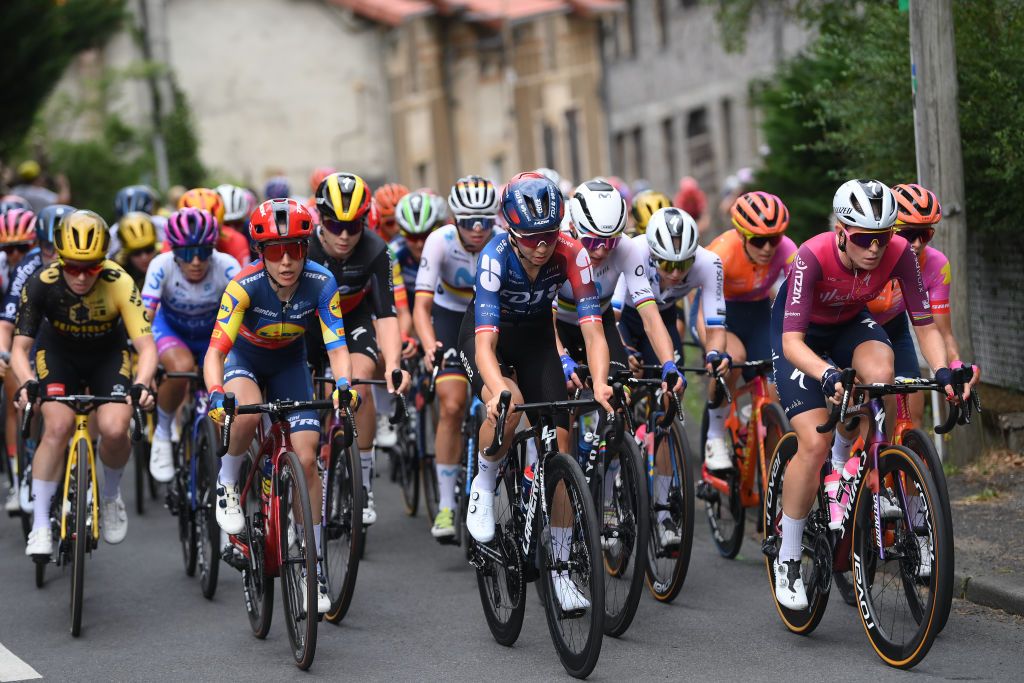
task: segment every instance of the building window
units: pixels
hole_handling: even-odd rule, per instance
[[[627,175],[625,167],[626,159],[626,133],[621,131],[614,134],[612,154],[612,170],[614,175],[623,176]]]
[[[679,5],[684,9],[689,9],[697,5],[701,0],[680,0]]]
[[[556,146],[555,131],[553,127],[545,123],[543,126],[542,136],[543,140],[543,152],[544,166],[550,168],[556,168]]]
[[[723,133],[725,141],[725,165],[729,168],[733,168],[735,161],[735,153],[734,130],[732,100],[728,97],[723,97],[721,101],[721,110],[723,129]]]
[[[632,132],[635,160],[633,180],[645,178],[646,172],[643,127],[637,126]]]
[[[492,157],[490,161],[490,178],[496,183],[500,183],[504,182],[505,176],[505,169],[504,171],[505,159],[504,154],[499,153]]]
[[[616,58],[629,58],[635,56],[636,50],[636,39],[635,4],[634,0],[626,0],[625,11],[616,14],[614,20],[614,42]]]
[[[565,111],[568,141],[569,160],[571,176],[575,183],[583,176],[581,165],[579,138],[578,110],[573,109]]]
[[[702,107],[691,111],[687,115],[686,131],[688,155],[690,166],[689,174],[696,178],[705,191],[714,191],[717,185],[714,151],[708,126],[707,108]]]
[[[660,47],[664,48],[668,45],[669,27],[669,11],[667,5],[667,0],[654,0],[655,21],[658,34]]]
[[[673,117],[668,117],[663,120],[661,125],[662,129],[663,148],[665,155],[665,165],[669,182],[673,184],[678,177],[675,132],[675,123]]]

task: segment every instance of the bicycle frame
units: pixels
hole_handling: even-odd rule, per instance
[[[479,437],[478,426],[473,419],[478,407],[483,405],[482,401],[473,394],[471,390],[466,389],[471,398],[470,403],[463,418],[463,433],[466,438],[466,448],[465,479],[462,494],[467,500],[470,494],[472,481],[476,471],[477,443]]]
[[[92,530],[91,534],[93,545],[99,542],[99,503],[98,486],[96,477],[95,454],[90,434],[88,430],[88,414],[76,410],[75,419],[75,429],[69,447],[66,462],[63,491],[63,499],[67,500],[70,493],[71,478],[77,464],[78,454],[78,444],[85,441],[90,474],[89,489],[92,495],[91,508]],[[70,506],[61,505],[60,538],[62,542],[67,541],[67,517],[70,512]],[[78,488],[77,495],[85,495],[82,482],[77,482]]]

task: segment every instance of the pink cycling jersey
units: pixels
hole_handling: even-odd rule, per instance
[[[799,249],[792,269],[787,279],[787,297],[782,332],[805,332],[810,324],[823,325],[843,324],[855,318],[891,279],[899,279],[914,326],[932,323],[932,316],[918,261],[906,240],[898,236],[894,236],[875,269],[868,271],[848,269],[841,261],[834,233],[826,232],[809,239]]]
[[[951,279],[949,262],[943,253],[936,249],[926,246],[919,258],[921,273],[928,295],[933,314],[949,315],[950,284]],[[876,298],[868,302],[868,308],[875,320],[881,324],[886,324],[904,312],[906,308],[902,289],[895,280],[890,280]]]

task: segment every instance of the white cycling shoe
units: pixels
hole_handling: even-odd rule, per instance
[[[592,605],[582,593],[567,573],[556,573],[552,578],[552,584],[556,598],[561,608],[564,612],[573,612],[587,609]]]
[[[245,521],[243,512],[240,506],[240,495],[238,483],[226,484],[218,481],[216,492],[217,497],[215,511],[217,523],[223,531],[232,535],[236,535],[242,532],[245,527]]]
[[[658,523],[657,533],[659,534],[659,539],[660,545],[664,548],[674,548],[679,546],[681,542],[681,536],[679,530],[669,517]]]
[[[929,536],[916,536],[917,543],[920,555],[920,563],[917,572],[917,576],[922,579],[927,579],[931,577],[932,569],[932,550]]]
[[[154,480],[161,483],[166,483],[171,481],[174,475],[173,452],[171,441],[166,439],[158,439],[154,438],[151,446],[149,467],[150,473]]]
[[[376,442],[377,447],[385,449],[395,447],[397,443],[397,434],[395,428],[390,422],[388,416],[378,413],[377,417]]]
[[[478,543],[487,543],[494,539],[495,532],[495,522],[493,514],[493,507],[494,493],[478,487],[475,478],[472,484],[466,522],[468,531]]]
[[[365,503],[362,513],[362,522],[364,526],[372,526],[377,520],[377,515],[375,507],[374,496],[372,492],[366,492]]]
[[[725,437],[718,437],[716,438],[708,438],[705,445],[705,464],[709,470],[727,470],[733,467],[732,456],[732,452],[729,439]]]
[[[4,509],[10,516],[14,516],[21,511],[21,507],[19,493],[19,487],[15,485],[10,488],[5,502]]]
[[[120,544],[126,536],[127,530],[127,520],[126,507],[119,492],[117,498],[110,500],[102,500],[100,507],[100,525],[103,539],[109,544]]]
[[[53,545],[51,529],[48,526],[43,528],[33,529],[29,534],[25,551],[25,556],[36,556],[34,555],[48,556],[52,554]]]
[[[791,610],[805,610],[808,606],[806,591],[801,573],[801,564],[799,560],[780,562],[777,557],[774,562],[775,584],[775,591],[776,599],[781,606]]]
[[[331,610],[331,601],[328,591],[326,578],[321,575],[317,575],[317,596],[316,607],[318,613],[323,614]],[[307,596],[307,584],[305,580],[301,581],[302,598],[302,604],[305,605]]]

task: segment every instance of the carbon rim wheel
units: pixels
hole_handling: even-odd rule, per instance
[[[361,516],[364,503],[358,452],[353,445],[343,449],[344,436],[339,433],[332,438],[329,467],[325,473],[327,480],[325,490],[324,513],[324,528],[322,534],[323,563],[332,602],[331,610],[325,616],[329,622],[337,624],[342,621],[351,603],[357,577],[363,539]]]
[[[653,597],[661,602],[671,602],[679,593],[685,580],[691,556],[695,509],[691,463],[686,432],[675,421],[667,430],[659,428],[654,439],[655,464],[647,466],[651,515],[647,562],[647,586]],[[678,532],[680,540],[677,546],[662,545],[660,525],[664,519]],[[666,492],[664,488],[659,493],[657,475],[659,458],[666,458],[671,470],[670,478]]]
[[[312,664],[316,649],[318,616],[317,601],[317,562],[309,494],[301,464],[297,455],[289,451],[280,455],[276,486],[276,497],[278,516],[279,546],[281,553],[280,575],[286,628],[296,665],[302,670],[308,669]]]
[[[256,637],[262,639],[266,637],[272,623],[274,588],[273,577],[267,576],[265,568],[265,522],[261,505],[262,472],[257,472],[253,477],[244,502],[246,525],[249,566],[242,571],[244,600],[251,629]],[[239,480],[243,482],[249,477],[246,471],[250,466],[259,467],[263,459],[259,459],[255,466],[246,461]]]
[[[475,564],[478,588],[486,621],[494,639],[501,645],[510,646],[517,640],[522,628],[525,609],[526,584],[525,579],[525,562],[520,547],[523,516],[516,498],[513,480],[517,475],[514,469],[510,468],[498,485],[494,501],[495,533],[494,540],[486,545],[504,560],[502,562],[479,549],[473,551],[480,557]]]
[[[188,439],[183,439],[178,446],[178,464],[174,476],[176,480],[172,485],[172,495],[176,495],[177,516],[179,541],[186,575],[191,576],[195,575],[198,559],[198,547],[195,523],[195,512],[192,507],[190,497],[191,490],[192,464],[193,453],[191,444]]]
[[[216,430],[210,420],[205,420],[199,431],[199,440],[195,450],[197,479],[196,484],[197,505],[193,516],[195,533],[198,543],[198,568],[203,595],[208,599],[212,599],[216,591],[219,573],[221,541],[221,530],[215,519],[216,491],[216,483],[219,469],[219,460],[215,455],[218,441]]]
[[[85,560],[91,541],[91,526],[89,502],[90,482],[88,444],[82,439],[76,443],[76,453],[72,481],[69,488],[68,497],[73,513],[69,513],[67,531],[72,547],[72,575],[70,597],[71,635],[78,638],[81,630],[84,596]]]

